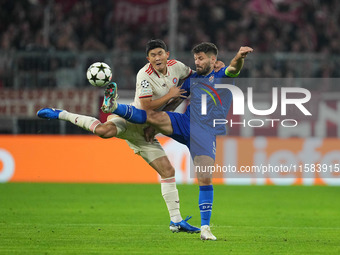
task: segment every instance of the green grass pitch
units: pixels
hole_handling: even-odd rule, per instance
[[[233,186],[215,185],[215,192],[212,221],[212,230],[219,240],[202,242],[199,238],[199,234],[173,233],[168,229],[169,219],[165,204],[160,193],[160,185],[106,184],[49,184],[8,183],[0,185],[0,254],[340,254],[340,187],[304,186]],[[180,195],[182,216],[193,215],[190,223],[199,226],[200,218],[198,207],[198,187],[194,185],[178,185]]]

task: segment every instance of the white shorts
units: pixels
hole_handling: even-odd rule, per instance
[[[131,123],[120,117],[116,115],[110,115],[108,118],[108,122],[112,122],[116,125],[117,129],[117,133],[116,137],[122,139],[126,140],[130,148],[134,150],[135,154],[139,155],[148,163],[150,163],[156,159],[166,155],[162,147],[156,138],[153,143],[146,142],[144,136],[144,128],[148,126],[147,124],[135,124]]]

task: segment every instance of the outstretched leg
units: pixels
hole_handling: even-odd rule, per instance
[[[111,138],[117,136],[117,129],[114,123],[112,122],[101,123],[98,119],[94,118],[94,117],[67,112],[66,110],[63,110],[51,108],[43,108],[37,112],[37,116],[41,118],[50,119],[58,119],[68,121],[81,128],[88,131],[92,132],[100,137],[105,138]]]
[[[189,218],[182,219],[179,208],[179,197],[175,179],[175,171],[170,162],[166,156],[162,156],[149,163],[161,176],[161,192],[168,209],[170,217],[170,230],[173,232],[181,232],[196,233],[200,232],[200,229],[189,224],[187,222]],[[114,122],[109,120],[114,116],[110,115],[107,122],[103,123],[93,117],[71,113],[64,110],[60,110],[51,108],[44,108],[39,110],[37,114],[40,118],[51,119],[58,119],[68,121],[103,138],[109,138],[117,136],[118,132],[118,128]],[[126,129],[121,124],[120,129]],[[148,161],[144,158],[148,162]]]
[[[103,112],[108,113],[113,113],[123,118],[132,123],[139,124],[143,124],[147,123],[154,127],[157,131],[165,135],[171,135],[173,131],[170,118],[167,113],[162,111],[158,112],[152,110],[148,111],[143,110],[135,107],[131,105],[123,104],[118,104],[117,101],[118,96],[117,93],[117,83],[111,82],[107,87],[104,94],[104,99],[103,104],[101,108]]]

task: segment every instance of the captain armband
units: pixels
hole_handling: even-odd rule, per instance
[[[226,67],[225,71],[225,75],[226,75],[233,78],[238,77],[239,73],[240,75],[240,70],[239,72],[235,74],[228,71]]]

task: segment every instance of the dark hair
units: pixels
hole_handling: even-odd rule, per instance
[[[192,52],[193,54],[197,54],[198,53],[203,52],[207,54],[208,53],[212,54],[216,56],[218,55],[218,50],[215,44],[208,42],[203,42],[193,47]]]
[[[153,39],[149,41],[146,46],[146,55],[148,55],[149,51],[154,49],[157,48],[161,48],[165,50],[166,52],[168,51],[167,46],[164,42],[165,41],[163,41],[159,39]]]

